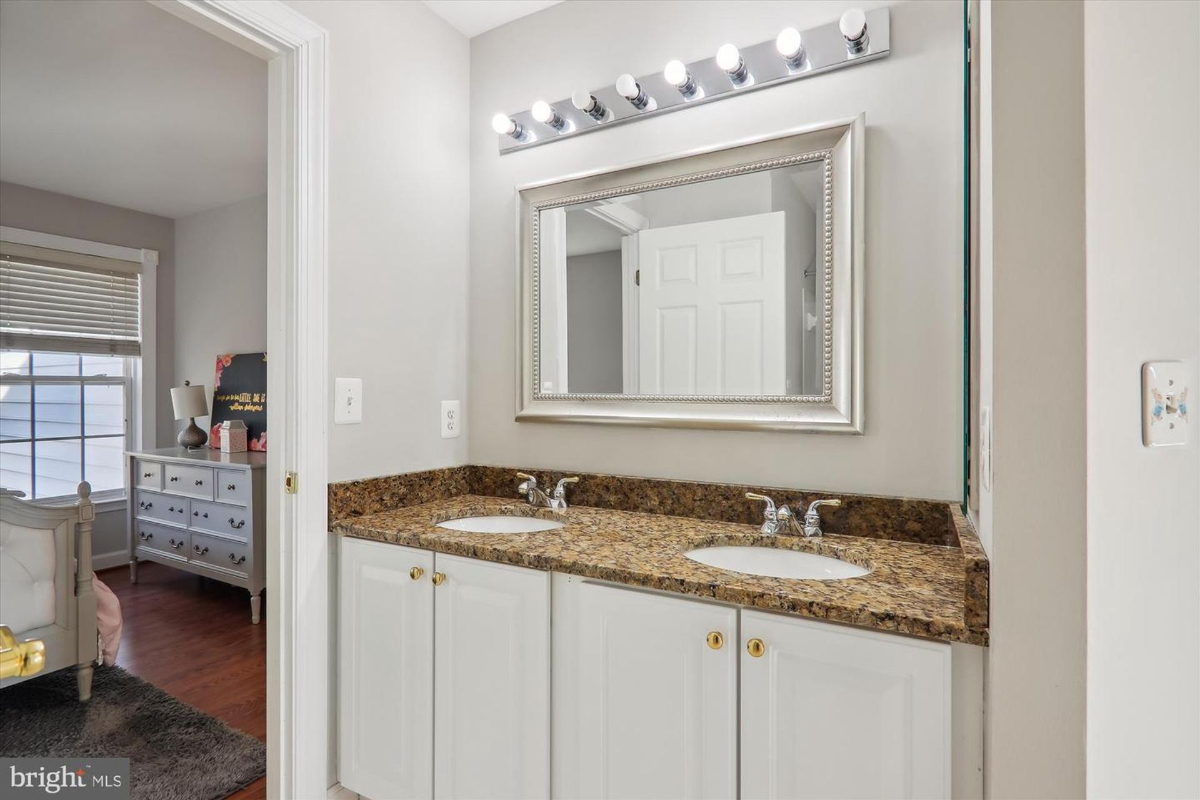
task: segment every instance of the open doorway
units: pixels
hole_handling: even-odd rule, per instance
[[[154,749],[191,748],[194,760],[162,765],[202,795],[249,787],[242,796],[265,796],[267,709],[267,624],[273,612],[266,588],[267,474],[272,453],[266,449],[267,348],[268,216],[268,68],[265,61],[145,2],[25,2],[6,0],[0,7],[0,235],[5,283],[0,412],[0,483],[35,509],[71,507],[81,480],[89,484],[91,554],[72,550],[81,577],[95,572],[96,623],[78,606],[75,632],[98,631],[100,665],[88,679],[67,676],[78,695],[116,715],[153,704],[157,735],[125,744],[134,783],[153,781]],[[54,621],[53,608],[25,609],[29,588],[5,579],[0,617],[13,617],[19,638]],[[62,676],[52,672],[0,690],[10,701],[38,690],[48,720],[61,709],[45,698]],[[67,749],[89,747],[78,730],[61,728]],[[4,509],[27,508],[9,496]],[[25,703],[27,725],[38,703]],[[160,689],[179,703],[160,702]],[[176,439],[195,423],[192,438]]]

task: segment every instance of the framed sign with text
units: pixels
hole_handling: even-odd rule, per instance
[[[227,420],[242,420],[247,428],[247,446],[250,451],[267,451],[266,414],[267,390],[267,353],[221,354],[216,360],[213,401],[210,422],[210,447],[220,449],[221,424]]]

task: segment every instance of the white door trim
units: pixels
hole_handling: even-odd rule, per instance
[[[268,379],[272,394],[267,416],[271,436],[267,474],[267,694],[267,795],[273,798],[326,798],[334,777],[327,774],[329,737],[328,698],[328,654],[327,423],[327,65],[328,33],[280,0],[151,0],[155,5],[267,61],[268,65]],[[289,470],[298,474],[296,494],[285,494],[284,476]]]

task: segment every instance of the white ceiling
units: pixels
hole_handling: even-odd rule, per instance
[[[0,5],[0,180],[175,218],[266,192],[267,83],[265,62],[141,0],[4,0]]]
[[[424,4],[465,36],[470,38],[520,18],[557,4],[563,0],[421,0]]]

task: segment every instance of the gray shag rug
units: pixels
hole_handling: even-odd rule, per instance
[[[223,798],[266,774],[266,746],[254,737],[234,729],[118,667],[100,667],[95,670],[92,697],[86,704],[78,701],[74,669],[66,669],[0,690],[0,754],[10,757],[129,757],[131,797],[159,800],[213,800]]]

